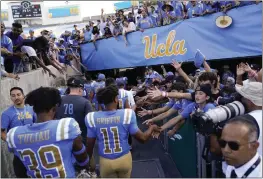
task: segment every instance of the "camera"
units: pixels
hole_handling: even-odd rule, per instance
[[[236,116],[242,115],[245,113],[245,109],[242,103],[238,101],[233,102],[223,106],[219,106],[206,112],[197,111],[192,115],[192,119],[195,130],[199,133],[203,135],[208,136],[212,134],[221,135],[221,132],[223,127],[228,120]]]

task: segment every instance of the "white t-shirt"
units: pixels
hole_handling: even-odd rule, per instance
[[[128,26],[129,27],[124,27],[123,25],[123,34],[128,32],[136,30],[136,27],[134,23],[132,22],[130,22]]]
[[[103,22],[102,19],[99,25],[99,28],[102,35],[106,34],[105,33],[105,30],[104,29],[106,26],[107,22]]]
[[[262,110],[256,110],[254,111],[253,111],[249,113],[248,114],[254,117],[258,124],[260,129],[260,133],[258,141],[259,143],[258,151],[259,155],[263,156],[262,155]]]
[[[22,52],[25,53],[30,57],[35,56],[36,57],[37,56],[36,52],[32,47],[28,46],[22,46],[21,49]]]

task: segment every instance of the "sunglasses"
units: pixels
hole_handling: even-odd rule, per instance
[[[234,151],[238,151],[240,147],[240,146],[255,142],[256,141],[249,142],[245,144],[240,144],[236,142],[232,141],[226,141],[221,139],[219,140],[218,141],[219,145],[221,148],[225,148],[226,146],[227,145],[228,145],[230,149]]]

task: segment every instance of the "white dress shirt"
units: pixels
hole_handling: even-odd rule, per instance
[[[260,157],[261,159],[260,163],[259,164],[246,178],[253,178],[258,177],[262,178],[262,161],[262,157],[257,153],[251,160],[242,166],[238,168],[233,167],[235,166],[226,165],[223,169],[224,174],[225,172],[226,178],[230,178],[232,170],[235,170],[235,172],[237,176],[237,178],[241,178],[253,164],[257,161],[258,157]]]

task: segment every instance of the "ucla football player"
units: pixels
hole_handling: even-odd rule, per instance
[[[88,169],[89,158],[87,154],[85,145],[82,143],[81,132],[78,123],[72,118],[65,118],[58,120],[54,120],[56,109],[56,107],[60,105],[61,99],[59,91],[56,88],[42,87],[31,92],[26,96],[25,103],[33,107],[34,112],[37,114],[37,119],[36,123],[15,127],[9,130],[7,136],[8,148],[22,161],[26,168],[28,176],[34,178],[69,178],[76,177],[75,170],[73,163],[76,158],[76,163],[83,168]]]
[[[100,173],[102,178],[129,178],[131,174],[132,166],[132,159],[130,151],[130,147],[128,143],[128,137],[130,133],[133,136],[139,141],[143,143],[147,141],[151,136],[154,131],[159,131],[159,128],[155,125],[151,125],[147,131],[143,132],[138,128],[134,111],[131,109],[117,109],[118,103],[118,89],[116,85],[111,85],[101,89],[97,91],[97,99],[99,103],[105,105],[105,111],[94,112],[88,113],[85,120],[88,132],[87,137],[87,151],[89,156],[92,156],[95,143],[96,139],[98,140],[99,149],[99,153]]]

